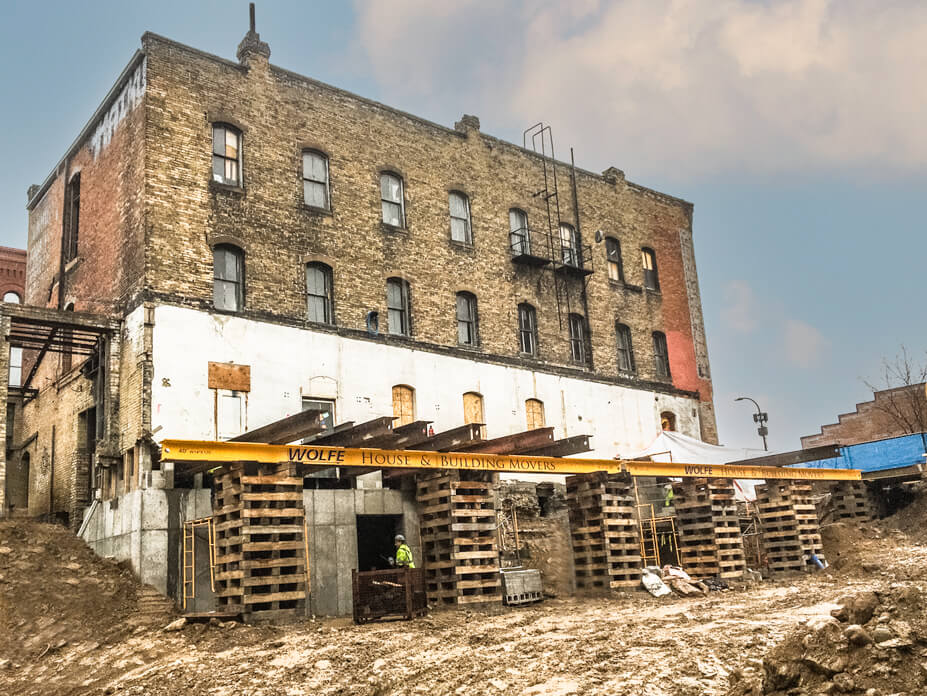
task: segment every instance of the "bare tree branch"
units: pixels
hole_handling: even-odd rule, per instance
[[[906,434],[927,433],[927,395],[924,384],[927,380],[927,360],[918,364],[913,361],[906,348],[902,345],[899,353],[893,360],[883,359],[881,385],[877,385],[867,380],[863,382],[874,394],[873,409],[884,413]]]

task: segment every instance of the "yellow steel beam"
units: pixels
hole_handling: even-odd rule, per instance
[[[304,445],[272,445],[256,443],[179,440],[168,439],[162,442],[162,459],[166,461],[222,463],[244,461],[267,463],[293,462],[313,466],[430,469],[464,469],[519,473],[577,474],[599,472],[626,472],[634,476],[701,477],[761,479],[861,480],[860,470],[683,464],[577,458],[558,458],[552,457],[351,448]]]

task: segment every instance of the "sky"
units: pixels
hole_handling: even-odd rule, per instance
[[[747,402],[734,403],[736,396],[752,396],[769,414],[770,450],[797,450],[800,439],[870,397],[865,381],[878,382],[883,358],[892,359],[904,344],[920,363],[927,360],[927,327],[923,313],[927,171],[927,4],[916,0],[509,0],[357,0],[352,3],[263,0],[257,6],[257,29],[272,48],[272,63],[450,126],[465,113],[479,115],[483,131],[518,143],[525,128],[539,121],[551,124],[561,156],[573,146],[578,166],[595,171],[617,166],[629,180],[691,201],[695,207],[693,228],[721,443],[755,447],[760,444]],[[248,24],[247,1],[71,2],[5,0],[0,42],[0,245],[26,247],[26,187],[45,180],[150,30],[231,60]]]

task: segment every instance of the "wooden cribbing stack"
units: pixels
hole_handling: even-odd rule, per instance
[[[641,584],[641,562],[638,524],[634,518],[634,502],[630,478],[623,474],[607,474],[603,472],[570,476],[566,480],[566,500],[569,514],[577,589],[588,591],[634,589]]]
[[[832,484],[831,489],[835,521],[846,521],[869,522],[877,518],[874,504],[864,482],[860,481],[841,481]]]
[[[219,612],[241,613],[246,620],[283,620],[304,614],[308,583],[302,477],[291,463],[276,464],[232,463],[224,466],[215,476],[216,583],[217,603]]]
[[[734,578],[743,576],[746,565],[739,518],[737,512],[732,479],[691,478],[673,484],[674,496],[673,503],[677,513],[679,532],[679,553],[680,563],[686,572],[698,579],[713,577]]]
[[[799,540],[805,565],[809,568],[814,566],[812,555],[816,556],[824,564],[823,544],[820,532],[820,526],[815,505],[812,496],[812,486],[810,482],[791,480],[789,484],[791,499],[796,516]]]
[[[800,537],[800,525],[795,505],[796,499],[803,500],[803,492],[799,491],[797,496],[793,495],[792,482],[785,480],[769,480],[764,484],[756,486],[757,505],[762,530],[762,534],[769,570],[773,572],[802,571],[806,565],[805,555]],[[802,524],[807,530],[807,519]],[[804,508],[804,503],[799,503],[800,507]]]
[[[426,590],[429,602],[447,605],[458,605],[480,603],[502,603],[502,594],[497,543],[497,521],[493,488],[496,475],[489,472],[452,470],[420,474],[417,479],[417,499],[419,506],[421,539]]]

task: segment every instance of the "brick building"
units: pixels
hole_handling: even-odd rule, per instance
[[[26,250],[24,250],[0,246],[0,297],[4,302],[21,303],[24,296],[25,288]]]
[[[10,463],[29,483],[17,506],[78,521],[95,487],[110,495],[165,483],[156,445],[162,438],[223,439],[302,410],[319,410],[330,423],[395,415],[398,423],[427,419],[437,431],[464,422],[485,422],[488,438],[553,425],[558,437],[591,434],[595,456],[610,457],[645,447],[663,426],[712,442],[717,439],[707,350],[693,250],[692,204],[629,182],[616,167],[599,174],[577,168],[481,132],[478,118],[466,115],[451,129],[271,65],[269,48],[251,27],[232,62],[149,33],[72,147],[42,184],[30,187],[26,307],[5,312],[0,330],[25,348],[24,383],[9,394],[25,402],[13,431]],[[549,132],[535,132],[534,143],[549,142]]]
[[[916,434],[927,430],[927,397],[924,383],[873,392],[873,400],[857,404],[854,412],[838,415],[837,423],[823,425],[819,433],[802,437],[801,442],[803,450],[823,445],[836,445],[847,446]]]

